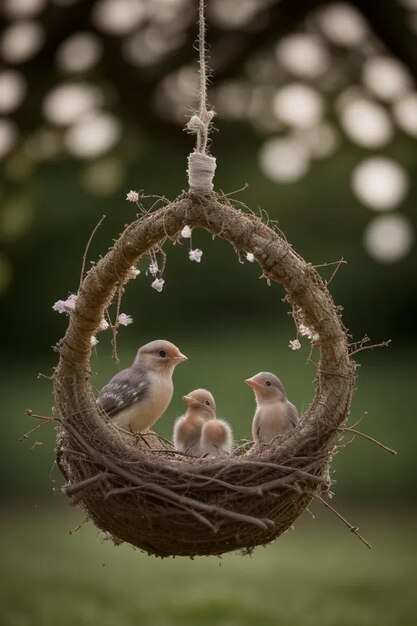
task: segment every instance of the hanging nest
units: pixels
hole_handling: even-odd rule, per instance
[[[234,207],[228,199],[215,193],[199,195],[188,193],[168,205],[142,216],[126,228],[109,252],[87,274],[79,291],[75,310],[71,314],[68,329],[59,346],[60,360],[54,375],[55,417],[59,422],[56,453],[58,464],[67,481],[64,490],[73,502],[81,506],[100,529],[110,534],[116,542],[124,541],[157,556],[219,555],[234,550],[249,551],[258,545],[270,543],[288,529],[314,497],[322,499],[329,489],[329,466],[337,439],[349,413],[356,367],[349,356],[348,339],[337,309],[324,282],[313,267],[304,261],[280,235],[254,215]],[[283,285],[298,325],[302,323],[314,332],[315,342],[320,348],[315,397],[296,428],[289,434],[269,444],[255,444],[248,450],[223,459],[194,458],[175,453],[169,445],[155,435],[127,436],[114,427],[96,403],[90,380],[91,337],[96,333],[105,311],[118,291],[131,278],[131,269],[141,257],[168,239],[176,242],[184,225],[204,229],[228,242],[238,251],[253,254],[266,279]]]

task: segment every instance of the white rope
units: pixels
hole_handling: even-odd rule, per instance
[[[214,116],[214,110],[207,110],[207,71],[205,51],[205,29],[204,0],[200,0],[199,5],[199,63],[200,85],[200,103],[198,115],[193,115],[186,126],[187,131],[196,135],[196,146],[193,152],[188,156],[188,180],[191,193],[206,193],[213,191],[213,180],[216,167],[216,159],[207,153],[207,148],[210,126],[212,120]]]

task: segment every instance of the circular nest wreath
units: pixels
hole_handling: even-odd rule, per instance
[[[124,541],[157,556],[219,555],[234,550],[249,551],[258,545],[269,543],[286,531],[314,497],[321,498],[329,488],[329,466],[340,429],[348,418],[356,367],[349,356],[347,336],[336,307],[325,284],[314,268],[303,260],[281,236],[257,217],[234,207],[228,199],[215,193],[187,194],[154,212],[145,214],[126,228],[109,252],[89,271],[82,284],[66,333],[59,346],[60,360],[54,375],[55,417],[60,423],[56,451],[58,464],[67,481],[64,490],[73,502],[81,506],[100,529],[109,533],[116,542]],[[313,401],[294,430],[271,444],[256,444],[244,453],[221,459],[197,458],[177,455],[158,436],[126,437],[112,425],[97,405],[90,381],[91,336],[96,333],[105,310],[119,289],[129,280],[131,267],[154,247],[169,239],[176,241],[184,225],[204,229],[228,242],[239,251],[252,253],[267,279],[283,285],[297,322],[304,324],[317,333],[321,356],[317,370],[317,387]]]

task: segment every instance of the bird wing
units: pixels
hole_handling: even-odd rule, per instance
[[[143,399],[149,389],[150,383],[148,378],[143,370],[128,368],[115,375],[100,391],[96,401],[111,418],[123,410]]]
[[[288,401],[287,404],[287,417],[291,423],[294,428],[298,423],[299,421],[299,414],[297,408],[292,403]]]

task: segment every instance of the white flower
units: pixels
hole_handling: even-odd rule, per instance
[[[91,346],[93,347],[97,346],[97,345],[99,342],[95,336],[93,335],[90,339]]]
[[[293,340],[290,340],[289,345],[289,347],[293,350],[298,350],[301,348],[301,344],[299,340],[297,339]]]
[[[185,239],[187,239],[191,238],[191,234],[192,234],[191,228],[187,225],[182,229],[181,233],[181,237]]]
[[[118,325],[127,326],[132,323],[133,323],[133,319],[131,316],[124,313],[122,313],[118,316],[117,321]]]
[[[77,299],[77,295],[71,293],[66,300],[59,300],[55,302],[52,308],[55,311],[61,313],[70,314],[75,308]]]
[[[129,268],[128,273],[128,278],[134,279],[140,274],[140,270],[133,266]]]
[[[137,191],[131,190],[127,193],[126,200],[132,202],[137,202],[139,199],[139,194]]]
[[[253,253],[248,252],[246,255],[247,262],[248,261],[252,263],[255,261],[255,258]]]
[[[165,281],[161,278],[157,278],[159,279],[156,279],[152,282],[151,287],[155,289],[156,291],[161,292],[163,289]]]
[[[299,324],[298,328],[301,335],[306,336],[312,341],[315,342],[319,340],[319,334],[306,326],[303,324]]]
[[[199,248],[192,250],[189,251],[189,259],[198,263],[200,263],[203,253]]]
[[[158,274],[159,270],[159,269],[158,265],[156,261],[152,261],[149,266],[148,270],[149,272],[152,276],[156,276]]]
[[[105,318],[102,318],[99,325],[99,331],[104,331],[108,329],[109,328],[109,324]]]

